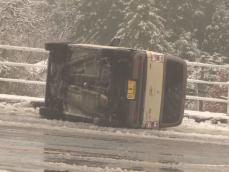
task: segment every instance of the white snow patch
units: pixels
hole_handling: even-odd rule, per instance
[[[227,114],[221,113],[215,113],[209,112],[205,111],[207,112],[194,111],[186,110],[185,112],[185,116],[192,118],[207,119],[225,119],[229,120],[229,116]]]
[[[78,172],[142,172],[144,171],[139,171],[133,170],[135,171],[125,169],[117,168],[111,168],[107,167],[103,168],[97,167],[89,167],[85,165],[86,166],[70,165],[62,163],[49,163],[50,165],[58,167],[56,168],[58,169],[63,168],[63,169],[67,168],[69,170],[76,170]]]

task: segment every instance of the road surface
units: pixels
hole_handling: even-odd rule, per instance
[[[162,131],[138,130],[99,127],[91,124],[78,123],[41,119],[36,111],[30,108],[20,108],[22,105],[12,106],[8,104],[1,104],[0,121],[0,171],[19,171],[24,172],[28,171],[61,172],[75,171],[80,172],[120,172],[124,171],[169,172],[197,172],[195,171],[213,172],[220,171],[225,172],[229,171],[229,134],[227,126],[214,128],[210,127],[197,127],[191,128],[187,121],[181,127],[168,129]]]

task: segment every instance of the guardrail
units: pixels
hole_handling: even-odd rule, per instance
[[[208,97],[202,97],[186,95],[186,99],[189,100],[204,101],[222,103],[226,103],[227,105],[227,112],[229,116],[229,82],[217,82],[198,80],[192,79],[188,79],[189,84],[190,83],[203,84],[212,85],[227,86],[228,88],[228,92],[227,99],[212,98]],[[42,53],[48,54],[48,51],[38,48],[21,47],[6,45],[0,45],[0,49],[14,50],[21,51],[33,52]],[[187,65],[189,66],[202,67],[212,68],[225,69],[229,69],[229,65],[221,65],[209,64],[194,62],[188,62],[187,60]],[[1,61],[3,62],[0,62],[0,65],[14,66],[19,67],[23,66],[24,67],[47,67],[46,65],[40,64],[17,63],[16,62]],[[43,85],[47,84],[44,82],[18,79],[6,78],[0,78],[0,81],[5,82],[12,82],[30,84]],[[18,98],[13,95],[0,94],[0,99],[5,99],[24,100],[43,101],[43,99],[41,98],[33,97],[19,96]]]
[[[188,82],[191,83],[202,84],[211,85],[226,86],[228,90],[228,94],[226,98],[225,96],[226,99],[215,98],[205,97],[192,96],[188,95],[187,94],[186,99],[191,100],[204,101],[220,103],[226,103],[227,105],[227,113],[229,116],[229,81],[227,82],[221,82],[207,81],[191,79],[188,79]],[[186,62],[188,66],[199,67],[213,68],[224,69],[228,69],[229,71],[229,65],[223,65],[209,64],[194,62],[190,62],[186,61]]]
[[[1,49],[5,50],[9,50],[23,52],[27,52],[42,53],[46,55],[50,54],[49,53],[49,51],[44,50],[46,49],[37,48],[25,47],[6,45],[0,45],[0,51]],[[23,100],[27,101],[40,102],[44,102],[44,98],[33,97],[18,95],[0,94],[0,99],[3,100],[14,100],[18,101]],[[19,67],[38,68],[46,68],[47,66],[48,65],[42,64],[35,64],[23,63],[4,61],[0,61],[0,66],[6,66]],[[46,82],[30,80],[19,79],[7,78],[1,78],[0,76],[0,81],[3,82],[18,83],[31,84],[36,85],[40,85],[45,86]]]

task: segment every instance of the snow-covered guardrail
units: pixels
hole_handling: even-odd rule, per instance
[[[47,67],[47,65],[40,64],[36,64],[22,63],[12,62],[4,61],[0,61],[0,65],[12,66],[17,67]]]
[[[206,97],[191,96],[189,95],[186,96],[186,99],[190,100],[205,101],[222,103],[226,103],[227,105],[227,111],[229,115],[229,82],[217,82],[198,80],[192,79],[188,79],[188,83],[192,83],[212,85],[227,86],[228,88],[228,94],[227,99],[223,99]],[[43,53],[48,54],[49,52],[43,49],[38,48],[22,47],[6,45],[0,45],[0,49],[12,50],[21,51],[32,52]],[[229,65],[221,65],[209,64],[194,62],[190,62],[186,61],[188,66],[201,67],[214,68],[225,69],[229,69]],[[5,78],[0,78],[0,81],[5,82],[12,82],[29,84],[44,85],[45,85],[45,82],[19,79]],[[0,65],[5,65],[9,66],[22,67],[20,66],[27,67],[47,67],[46,65],[42,64],[36,64],[20,63],[12,62],[0,61]],[[7,99],[22,100],[26,100],[43,101],[43,99],[34,97],[29,97],[23,96],[15,97],[15,95],[10,95],[0,94],[0,99]]]
[[[16,46],[6,45],[0,45],[0,49],[11,50],[22,51],[31,52],[44,53],[48,54],[50,52],[44,49],[39,48],[25,47]]]
[[[41,53],[47,55],[48,55],[49,51],[44,50],[46,49],[37,48],[25,47],[6,45],[0,45],[0,51],[1,49],[5,50],[9,50],[23,52],[28,52]],[[0,99],[3,100],[17,100],[15,101],[21,100],[37,102],[44,102],[44,98],[33,97],[18,95],[0,94]],[[36,68],[46,68],[47,66],[48,65],[42,64],[35,64],[23,63],[4,61],[0,61],[0,66],[8,66],[17,67]],[[37,81],[21,79],[5,78],[1,78],[0,76],[0,80],[1,82],[20,83],[27,84],[40,85],[45,86],[46,82],[41,81]]]
[[[35,81],[29,80],[19,79],[5,78],[0,78],[0,81],[5,82],[21,83],[28,84],[43,85],[47,84],[45,83],[47,82],[39,81]]]
[[[187,66],[192,66],[205,67],[214,68],[218,68],[222,69],[229,68],[229,65],[222,65],[210,64],[195,62],[191,62],[187,61],[185,62],[189,65]]]
[[[226,98],[227,99],[214,98],[204,97],[192,96],[188,95],[187,94],[186,99],[191,100],[206,101],[210,102],[225,103],[227,104],[227,113],[229,116],[229,81],[227,82],[221,82],[207,81],[191,79],[188,79],[188,82],[191,83],[202,84],[211,85],[226,86],[228,89],[228,94]],[[199,67],[215,68],[220,69],[228,69],[229,71],[229,65],[225,65],[207,64],[203,63],[193,62],[186,61],[188,66]]]

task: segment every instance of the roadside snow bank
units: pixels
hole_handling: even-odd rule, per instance
[[[185,117],[193,119],[197,122],[211,121],[212,123],[217,124],[218,122],[223,123],[229,123],[229,116],[227,114],[219,113],[206,112],[194,111],[186,110],[185,113]]]

